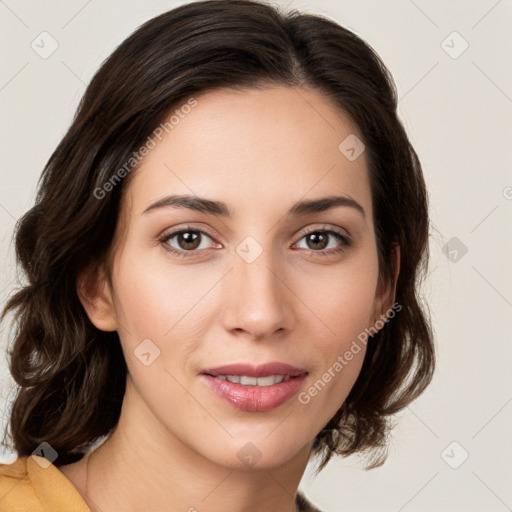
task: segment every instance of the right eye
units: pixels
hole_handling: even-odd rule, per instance
[[[205,238],[212,240],[209,234],[202,230],[197,228],[190,228],[186,227],[169,233],[164,233],[159,239],[165,250],[179,257],[185,258],[188,257],[195,257],[197,252],[201,252],[207,249],[203,243]],[[168,243],[174,240],[174,244]]]

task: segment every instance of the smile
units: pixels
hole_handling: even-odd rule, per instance
[[[307,376],[307,372],[297,376],[272,375],[263,377],[253,377],[242,375],[221,375],[216,376],[205,374],[200,376],[207,386],[217,398],[237,409],[248,412],[263,412],[272,410],[289,401],[300,391]],[[239,379],[241,382],[233,382],[229,379]]]
[[[255,377],[243,375],[216,375],[215,378],[228,381],[232,383],[240,384],[246,386],[271,386],[286,381],[290,379],[290,375],[272,375],[264,377]]]

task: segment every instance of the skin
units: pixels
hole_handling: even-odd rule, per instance
[[[92,510],[113,511],[165,510],[222,512],[294,512],[295,496],[316,435],[341,406],[360,373],[366,346],[305,405],[295,398],[268,412],[243,412],[220,400],[197,375],[204,368],[235,362],[263,363],[275,361],[286,362],[309,371],[301,391],[308,390],[366,328],[370,328],[394,303],[394,288],[380,283],[366,153],[351,162],[337,149],[341,141],[358,130],[324,96],[312,90],[278,87],[263,90],[219,90],[196,97],[198,103],[148,155],[125,188],[112,256],[112,287],[102,271],[83,270],[77,282],[78,294],[93,324],[101,330],[118,330],[129,373],[119,426],[107,441],[81,461],[59,468],[75,485]],[[232,219],[171,206],[144,213],[145,208],[169,194],[190,194],[225,202],[233,213]],[[363,206],[365,215],[349,205],[292,218],[285,214],[296,201],[343,194]],[[158,236],[188,226],[206,231],[194,257],[180,258],[165,251],[165,245],[187,252],[179,236],[161,244]],[[351,247],[329,234],[326,247],[304,235],[333,227],[353,237]],[[134,354],[134,349],[148,337],[160,350],[160,355],[147,367]],[[263,251],[251,264],[239,256],[235,248],[250,234]],[[262,457],[250,468],[236,454],[250,441]],[[89,477],[86,483],[86,462],[89,457]]]

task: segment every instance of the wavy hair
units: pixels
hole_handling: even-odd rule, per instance
[[[40,176],[35,205],[17,221],[15,233],[15,254],[26,280],[8,299],[0,319],[13,312],[16,329],[8,350],[10,371],[17,385],[5,436],[20,456],[28,456],[45,440],[57,451],[60,465],[77,461],[101,438],[110,434],[118,422],[125,390],[127,370],[117,332],[103,332],[93,326],[79,300],[76,287],[77,274],[85,265],[104,266],[110,276],[108,261],[119,212],[120,196],[137,167],[125,171],[126,177],[107,190],[105,184],[123,167],[174,108],[193,96],[225,87],[241,89],[278,86],[303,87],[315,90],[329,98],[358,127],[367,151],[380,277],[389,284],[394,272],[392,253],[396,243],[400,248],[400,264],[395,297],[402,310],[369,339],[361,372],[344,403],[314,439],[312,455],[322,456],[319,472],[335,453],[344,456],[357,453],[368,457],[367,470],[385,462],[392,416],[420,395],[433,378],[435,354],[431,324],[419,291],[428,263],[428,199],[420,162],[397,115],[397,92],[390,73],[377,54],[363,39],[326,17],[293,10],[286,12],[263,2],[248,0],[212,0],[188,3],[150,19],[119,45],[94,75],[83,96],[68,131],[50,157]]]

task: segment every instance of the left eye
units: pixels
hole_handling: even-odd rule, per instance
[[[311,250],[315,252],[321,252],[330,249],[334,249],[338,250],[342,249],[344,245],[349,245],[349,240],[347,236],[332,230],[317,230],[304,234],[300,240],[306,240],[306,247],[299,247],[307,250]],[[329,247],[329,236],[332,240],[334,238],[338,243]],[[339,242],[342,242],[340,248]]]

